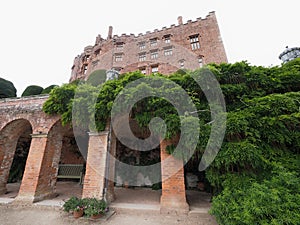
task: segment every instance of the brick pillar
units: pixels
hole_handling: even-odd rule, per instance
[[[170,145],[176,141],[175,139],[171,140],[165,140],[161,141],[160,145],[161,153],[161,163],[162,185],[162,195],[160,201],[161,206],[160,211],[162,213],[168,213],[185,214],[189,212],[189,207],[186,201],[186,196],[184,178],[184,168],[183,161],[177,159],[170,155],[166,151],[166,146]],[[178,172],[178,168],[181,168]]]
[[[98,199],[103,199],[103,191],[105,179],[106,161],[107,153],[107,149],[108,131],[98,133],[90,132],[89,135],[89,143],[87,156],[86,167],[86,172],[84,180],[83,192],[82,197],[85,198],[90,197],[94,197]]]
[[[32,134],[32,139],[30,148],[23,177],[18,196],[16,197],[15,202],[22,202],[33,203],[35,200],[35,195],[37,188],[41,169],[47,143],[48,137],[47,139],[47,134]]]
[[[21,202],[25,202],[30,203],[43,200],[49,198],[55,197],[57,195],[55,192],[56,182],[59,162],[62,144],[62,135],[60,129],[59,131],[60,126],[54,126],[48,134],[32,134],[32,140],[21,186],[17,197],[15,200],[16,203]]]
[[[115,200],[116,198],[114,190],[114,186],[115,170],[115,166],[116,148],[116,138],[114,132],[111,132],[111,139],[109,161],[109,178],[107,190],[107,194],[106,198],[108,202],[111,202]]]

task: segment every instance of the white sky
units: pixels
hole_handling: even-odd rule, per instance
[[[237,61],[247,60],[253,65],[271,66],[281,64],[278,55],[284,50],[285,46],[294,47],[300,47],[300,31],[299,27],[300,15],[299,10],[300,2],[296,0],[275,1],[265,0],[228,0],[224,1],[210,0],[169,1],[155,0],[146,1],[128,0],[103,1],[97,0],[12,0],[0,2],[0,77],[12,81],[18,91],[17,95],[20,96],[26,87],[34,84],[46,87],[52,84],[60,84],[68,82],[74,57],[82,52],[85,46],[94,44],[96,36],[100,34],[106,39],[109,25],[114,27],[113,34],[132,33],[136,34],[176,24],[178,15],[182,16],[185,23],[188,19],[195,20],[198,16],[203,18],[211,11],[216,11],[218,21],[229,62],[233,63]]]

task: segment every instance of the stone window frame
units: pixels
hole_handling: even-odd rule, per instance
[[[119,51],[123,51],[124,47],[124,42],[117,42],[116,45],[116,50]]]
[[[141,62],[146,61],[147,55],[146,57],[146,52],[143,52],[139,54],[139,62]]]
[[[195,35],[190,35],[189,38],[192,51],[193,50],[195,50],[200,49],[201,45],[200,46],[199,36],[201,35],[197,34],[193,34]]]
[[[159,71],[159,66],[157,65],[152,65],[151,68],[151,73],[158,73]]]
[[[150,41],[150,47],[154,47],[158,45],[158,38],[151,38]]]
[[[179,65],[180,68],[183,69],[185,68],[185,61],[186,60],[182,59],[178,61]]]
[[[146,43],[147,42],[143,41],[138,43],[139,46],[139,50],[145,50],[146,48]]]
[[[151,50],[150,53],[150,58],[153,59],[157,59],[158,58],[158,54],[159,50],[157,49],[153,49],[155,50]]]
[[[171,34],[166,34],[168,35],[164,35],[163,38],[163,39],[166,44],[170,44],[171,42]]]
[[[203,55],[199,55],[198,58],[199,67],[202,68],[203,66],[203,60],[204,56]]]
[[[140,67],[139,69],[142,74],[146,75],[146,67]]]
[[[172,56],[173,54],[173,48],[174,47],[171,46],[163,48],[164,50],[164,56]]]
[[[117,53],[115,54],[114,55],[114,61],[117,62],[122,62],[123,60],[123,53]]]

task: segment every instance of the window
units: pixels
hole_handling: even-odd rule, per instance
[[[94,52],[95,56],[97,56],[101,54],[101,49],[99,49]]]
[[[192,50],[195,50],[200,48],[199,37],[199,35],[193,35],[195,36],[190,36],[190,42]]]
[[[184,60],[180,60],[179,63],[180,68],[183,69],[184,69]]]
[[[142,68],[140,68],[140,70],[142,74],[146,74],[146,68],[144,67]]]
[[[201,55],[198,59],[200,69],[202,66],[203,68],[203,59]]]
[[[153,73],[157,73],[158,71],[158,66],[152,66],[151,69],[152,74]]]
[[[147,54],[143,53],[139,55],[139,61],[146,61],[146,55]]]
[[[151,59],[157,59],[158,57],[158,50],[153,50],[155,51],[151,51],[151,56],[150,54]]]
[[[123,61],[123,55],[121,54],[116,54],[115,56],[115,60],[116,62],[120,62]]]
[[[120,42],[116,44],[116,49],[120,51],[124,50],[123,49],[124,43]]]
[[[164,55],[167,56],[171,56],[173,54],[172,47],[170,48],[165,48],[164,51]]]
[[[154,39],[150,39],[150,46],[152,47],[157,46],[157,38],[152,38]]]
[[[170,43],[171,41],[171,35],[167,35],[163,37],[165,38],[164,39],[165,43]]]
[[[139,49],[141,50],[143,50],[147,47],[146,46],[145,42],[140,42],[139,45]]]
[[[87,72],[87,65],[84,65],[83,70],[84,74],[88,73]]]

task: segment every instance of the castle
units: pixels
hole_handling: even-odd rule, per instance
[[[28,204],[57,196],[57,182],[61,165],[85,165],[83,186],[78,186],[82,197],[95,197],[101,200],[105,195],[110,202],[118,198],[115,192],[115,185],[114,181],[115,175],[122,175],[116,165],[114,156],[122,161],[122,157],[138,162],[142,157],[138,153],[134,154],[126,146],[122,145],[115,135],[107,126],[104,132],[90,132],[84,133],[84,147],[86,151],[86,156],[83,155],[76,143],[74,131],[71,126],[62,126],[60,115],[48,115],[41,109],[49,96],[31,96],[31,97],[0,100],[0,196],[5,197],[9,192],[8,181],[11,168],[14,164],[17,150],[21,150],[26,153],[26,162],[24,166],[22,181],[16,197],[8,201],[17,204]],[[211,12],[206,18],[188,22],[184,24],[181,17],[178,18],[178,24],[161,30],[157,30],[136,36],[130,35],[113,36],[111,26],[106,40],[98,36],[94,46],[87,46],[82,54],[75,58],[70,81],[81,79],[85,80],[94,71],[102,69],[119,71],[121,73],[139,70],[145,74],[159,72],[163,74],[171,73],[181,68],[190,69],[195,69],[212,62],[219,63],[228,61],[220,35],[215,13]],[[159,209],[161,213],[178,212],[188,213],[189,207],[186,197],[185,172],[183,162],[167,154],[167,146],[173,144],[172,140],[162,140],[157,148],[150,152],[149,158],[157,158],[161,164],[160,172],[154,173],[162,178],[161,191],[159,201]],[[174,173],[176,167],[180,169]]]
[[[105,40],[99,34],[94,45],[85,47],[83,54],[76,56],[74,60],[70,82],[79,79],[86,79],[93,71],[101,69],[108,70],[112,69],[121,73],[131,72],[139,70],[144,74],[149,74],[157,72],[164,74],[169,74],[180,69],[189,69],[193,70],[209,63],[216,63],[227,62],[227,58],[221,37],[216,17],[214,12],[210,12],[204,19],[199,18],[195,21],[189,20],[184,24],[181,16],[178,17],[178,25],[173,24],[169,27],[164,27],[160,30],[156,30],[135,36],[134,34],[127,35],[123,33],[121,36],[113,35],[113,29],[110,25],[107,38]]]

